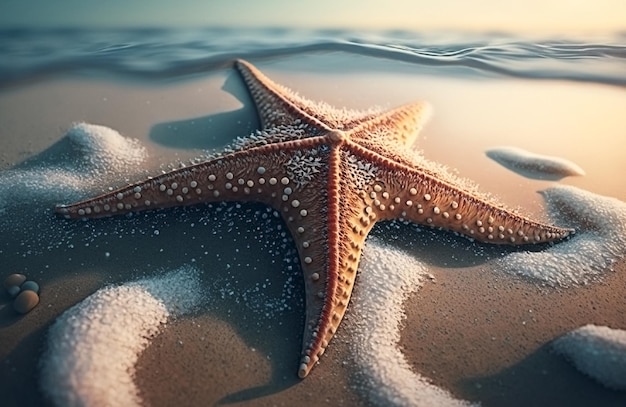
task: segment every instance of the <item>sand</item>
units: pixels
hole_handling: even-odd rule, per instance
[[[0,254],[5,275],[19,271],[41,285],[41,303],[26,316],[15,316],[7,295],[0,296],[0,388],[5,405],[47,405],[38,386],[38,365],[48,328],[65,311],[108,284],[119,285],[191,264],[202,272],[200,279],[212,296],[203,310],[171,320],[138,357],[136,383],[142,398],[149,405],[213,405],[220,402],[251,405],[360,405],[366,397],[354,381],[353,339],[349,329],[340,329],[318,367],[302,382],[296,376],[303,320],[302,282],[294,264],[295,248],[275,230],[281,224],[258,205],[219,206],[60,227],[48,209],[62,197],[62,187],[51,196],[37,196],[0,212],[6,227],[0,234]],[[501,250],[483,247],[433,231],[381,226],[374,231],[376,237],[422,262],[433,276],[407,297],[399,347],[412,370],[460,400],[491,405],[625,405],[626,394],[607,389],[581,373],[548,348],[551,340],[589,323],[626,329],[626,263],[619,261],[599,281],[580,287],[550,287],[531,279],[508,274],[496,269]],[[436,112],[417,142],[427,158],[447,164],[508,204],[536,217],[545,218],[541,197],[534,192],[555,183],[524,179],[488,159],[483,153],[494,146],[511,145],[539,154],[565,157],[585,169],[586,176],[563,179],[562,183],[626,201],[621,175],[626,169],[621,148],[626,102],[623,89],[601,85],[497,79],[481,82],[420,74],[410,66],[336,55],[307,57],[258,64],[268,75],[308,97],[351,108],[388,107],[415,100],[428,100]],[[221,71],[204,78],[152,86],[91,79],[54,79],[0,92],[0,168],[6,170],[36,156],[61,139],[73,123],[82,121],[106,126],[127,137],[137,138],[148,153],[142,165],[120,171],[118,185],[177,161],[196,157],[256,128],[256,121],[233,72]],[[87,195],[107,189],[101,179],[86,177],[72,194]],[[332,60],[345,62],[345,73],[321,73],[314,68]],[[5,187],[4,198],[12,191]]]

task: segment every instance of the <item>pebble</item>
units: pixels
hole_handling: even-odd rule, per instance
[[[37,293],[30,290],[26,290],[21,292],[15,299],[13,306],[16,311],[21,314],[25,314],[31,311],[39,302],[39,297]]]
[[[38,294],[40,290],[39,284],[31,280],[27,280],[26,275],[16,273],[8,276],[4,281],[3,285],[10,296],[14,298],[13,307],[15,311],[21,314],[25,314],[29,312],[39,303],[40,299]]]
[[[21,291],[19,286],[12,286],[8,288],[7,291],[12,298],[15,298],[20,292]]]
[[[7,277],[4,281],[4,287],[11,296],[14,297],[18,295],[20,291],[20,287],[26,280],[26,276],[19,274],[15,273],[17,274],[12,274]]]
[[[40,289],[38,284],[35,281],[29,280],[23,283],[20,287],[21,291],[32,291],[38,294]]]

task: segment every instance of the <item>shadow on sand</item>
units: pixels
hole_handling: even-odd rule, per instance
[[[620,407],[626,405],[626,393],[612,390],[603,386],[582,373],[560,356],[553,352],[548,342],[517,363],[493,375],[465,380],[458,385],[462,390],[462,397],[469,400],[480,400],[482,406],[488,407],[506,405],[510,407],[543,406],[558,406],[581,407],[596,405]]]
[[[245,106],[241,109],[227,112],[212,114],[206,116],[183,120],[159,123],[152,127],[149,134],[149,140],[166,147],[183,149],[220,150],[238,137],[246,136],[259,127],[259,123],[254,105],[242,80],[238,73],[233,69],[227,77],[222,89],[231,94]]]

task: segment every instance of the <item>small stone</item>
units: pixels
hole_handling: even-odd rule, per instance
[[[38,294],[40,288],[38,284],[34,281],[29,280],[29,281],[24,282],[20,287],[21,291],[32,291]]]
[[[22,274],[16,274],[12,274],[7,277],[4,281],[4,287],[12,297],[15,297],[20,291],[19,287],[26,281],[26,277]]]
[[[12,286],[8,288],[7,291],[12,298],[16,297],[20,292],[21,291],[19,286]]]
[[[39,302],[39,297],[37,293],[31,290],[27,290],[21,292],[15,299],[13,305],[15,311],[21,314],[25,314],[31,311]]]

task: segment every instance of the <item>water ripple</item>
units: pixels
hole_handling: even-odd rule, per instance
[[[522,78],[557,79],[626,85],[626,49],[622,34],[596,42],[555,39],[531,40],[496,33],[480,35],[428,35],[403,31],[355,32],[344,30],[230,29],[222,28],[186,30],[134,29],[116,31],[64,29],[48,30],[0,30],[0,88],[51,76],[72,74],[91,75],[116,75],[148,80],[182,78],[225,67],[235,58],[264,59],[313,53],[343,52],[411,63],[416,66],[416,71],[424,67],[456,67],[454,74],[485,76],[499,75]]]

